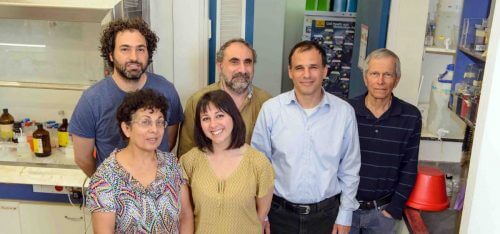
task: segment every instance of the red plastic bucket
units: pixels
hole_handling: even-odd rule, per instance
[[[449,207],[449,201],[446,194],[446,190],[445,177],[443,172],[439,169],[434,167],[424,166],[418,166],[418,172],[416,182],[413,190],[406,204],[408,206],[417,209],[425,211],[440,211],[445,209]]]

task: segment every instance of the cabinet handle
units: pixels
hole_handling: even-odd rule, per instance
[[[78,221],[83,220],[83,217],[82,216],[78,217],[70,217],[66,215],[65,214],[64,218],[71,221]]]
[[[17,210],[17,207],[2,206],[0,206],[0,209],[5,210]]]

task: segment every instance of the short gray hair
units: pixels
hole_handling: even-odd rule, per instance
[[[370,53],[365,60],[364,65],[363,73],[363,77],[367,77],[366,76],[368,69],[368,65],[371,60],[372,59],[392,57],[394,59],[395,63],[396,77],[399,78],[401,77],[401,69],[400,60],[398,56],[392,51],[388,49],[384,48],[380,48],[380,49],[375,50]]]
[[[222,62],[224,57],[224,52],[231,44],[236,43],[241,43],[251,50],[253,58],[253,61],[254,65],[257,61],[256,59],[257,57],[256,52],[248,42],[241,38],[235,38],[227,41],[222,45],[216,55],[216,62]]]

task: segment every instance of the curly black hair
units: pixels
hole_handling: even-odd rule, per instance
[[[108,56],[113,53],[115,47],[116,35],[120,32],[128,30],[136,30],[140,32],[145,38],[147,43],[148,56],[148,65],[153,61],[152,58],[153,54],[156,50],[159,39],[155,33],[151,30],[146,22],[140,18],[135,18],[131,19],[118,19],[113,21],[109,23],[103,31],[101,35],[100,41],[101,45],[100,47],[101,55],[112,69],[115,66]]]
[[[153,90],[148,88],[132,92],[127,94],[118,108],[116,113],[119,129],[122,123],[130,124],[132,120],[132,115],[141,109],[158,110],[162,113],[165,119],[167,118],[168,102],[167,98]],[[121,129],[121,134],[124,139],[128,139],[127,138]]]

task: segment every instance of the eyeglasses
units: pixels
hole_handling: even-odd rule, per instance
[[[153,122],[157,128],[166,128],[167,124],[167,121],[163,120],[152,121],[151,119],[141,119],[143,120],[133,121],[128,122],[131,123],[135,123],[139,125],[140,127],[144,128],[148,128],[152,126],[153,126]]]
[[[378,72],[368,72],[368,74],[367,74],[369,78],[378,78],[382,76],[384,78],[391,78],[395,77],[395,74],[393,73],[385,72],[387,73],[382,73],[382,74]]]

